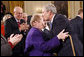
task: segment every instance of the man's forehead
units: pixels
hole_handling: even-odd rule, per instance
[[[23,13],[23,11],[21,10],[22,11],[18,10],[14,12],[19,13]]]
[[[14,10],[14,12],[19,12],[23,11],[23,9],[19,7],[16,7]]]

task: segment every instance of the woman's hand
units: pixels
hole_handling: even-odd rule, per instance
[[[8,42],[9,42],[13,43],[11,44],[15,46],[16,44],[20,42],[23,36],[22,34],[15,34],[17,35],[12,34],[8,40]]]

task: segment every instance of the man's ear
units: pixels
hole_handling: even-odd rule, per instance
[[[49,12],[47,13],[51,15],[51,11],[47,11]]]

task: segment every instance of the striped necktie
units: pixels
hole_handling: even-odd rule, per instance
[[[52,24],[53,23],[49,22],[50,30],[52,29]]]

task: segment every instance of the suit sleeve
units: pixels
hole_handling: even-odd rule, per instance
[[[7,20],[5,23],[5,37],[7,38],[12,34],[12,30],[10,22]]]
[[[55,37],[50,40],[45,42],[43,39],[43,38],[40,34],[40,33],[35,31],[33,35],[32,36],[32,40],[34,47],[34,48],[38,49],[42,51],[47,51],[51,50],[51,49],[56,47],[60,45],[60,43],[57,37]]]
[[[18,28],[16,29],[13,28],[12,21],[8,20],[5,22],[5,36],[6,38],[10,37],[11,34],[19,34],[20,32]]]

